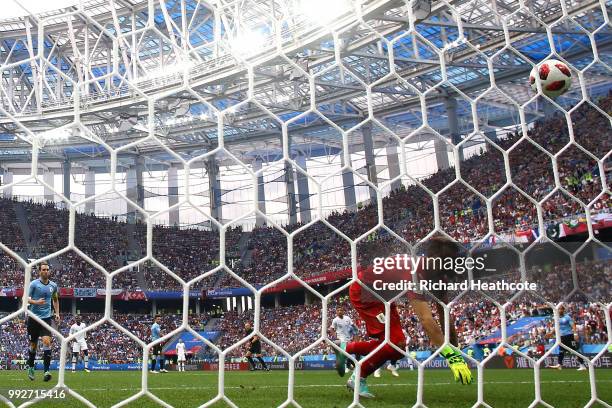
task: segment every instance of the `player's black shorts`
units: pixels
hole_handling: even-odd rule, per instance
[[[562,336],[561,337],[561,343],[567,347],[575,351],[579,350],[578,349],[578,344],[575,339],[574,334],[570,334]]]
[[[250,353],[253,354],[262,354],[261,342],[258,339],[257,341],[250,343],[249,350]]]
[[[152,355],[154,356],[158,356],[162,354],[162,344],[157,344],[152,347]]]
[[[30,342],[37,343],[40,337],[51,336],[51,332],[37,321],[32,318],[27,318],[27,328],[28,338]],[[40,319],[56,330],[55,320],[53,317],[50,317],[43,319]]]

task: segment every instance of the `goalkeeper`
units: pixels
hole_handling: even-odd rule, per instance
[[[380,275],[372,274],[372,268],[366,268],[358,273],[360,281],[372,291],[365,289],[356,281],[350,286],[349,295],[351,302],[366,326],[367,333],[374,340],[339,343],[339,347],[348,354],[367,355],[375,349],[385,340],[385,304],[374,296],[372,292],[387,300],[395,298],[400,292],[374,290],[373,281],[384,278],[385,282],[397,281],[411,278],[410,270],[387,269]],[[429,301],[421,294],[414,292],[407,292],[410,303],[430,340],[437,347],[444,345],[444,337],[441,327],[444,327],[444,311],[442,306],[436,303],[437,313],[441,320],[440,324],[436,321]],[[375,397],[368,389],[366,378],[388,360],[397,360],[403,358],[403,354],[389,344],[386,344],[375,353],[362,362],[359,382],[353,374],[346,384],[350,390],[357,386],[361,397],[370,398]],[[447,345],[442,348],[441,354],[447,361],[456,381],[469,385],[472,381],[471,372],[460,353],[455,347]],[[454,242],[440,237],[430,239],[426,252],[428,257],[452,258],[457,257],[458,247]],[[393,302],[390,306],[390,334],[389,341],[399,349],[404,350],[406,346],[406,340],[396,306]],[[361,263],[371,264],[374,255],[378,257],[390,250],[387,242],[369,243]],[[422,270],[417,270],[418,280],[447,280],[454,271]],[[336,350],[336,369],[341,377],[345,374],[346,355]],[[453,322],[450,322],[450,344],[457,344],[456,335]],[[446,292],[434,293],[440,301],[447,303]]]

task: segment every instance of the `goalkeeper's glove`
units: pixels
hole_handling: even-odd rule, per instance
[[[441,354],[447,361],[449,366],[454,376],[456,382],[460,382],[463,384],[470,384],[472,381],[472,374],[470,369],[460,352],[450,346],[446,346],[442,349]]]

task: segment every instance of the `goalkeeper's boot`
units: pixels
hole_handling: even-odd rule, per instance
[[[381,376],[381,369],[379,368],[374,371],[373,376],[376,378],[380,378]]]
[[[341,352],[334,348],[335,356],[335,368],[337,372],[340,377],[344,377],[346,370],[346,362],[347,358],[345,354]],[[346,352],[346,342],[338,342],[336,343],[342,351]]]
[[[399,375],[398,370],[396,365],[390,364],[388,365],[387,365],[386,369],[389,370],[394,377],[399,377]]]
[[[446,359],[449,366],[454,376],[456,382],[460,382],[463,384],[470,384],[472,381],[472,376],[471,371],[460,352],[452,347],[448,346],[444,346],[440,354]]]
[[[35,372],[34,367],[28,367],[27,370],[27,375],[30,380],[33,381],[35,380]]]
[[[44,374],[43,380],[46,382],[50,381],[52,377],[50,372],[48,371],[47,370]]]
[[[359,388],[358,393],[359,391],[359,396],[365,398],[374,398],[375,396],[370,392],[365,378],[360,378],[359,381],[358,386]],[[353,374],[349,379],[347,383],[347,388],[351,389],[349,390],[354,390],[356,381],[355,380],[355,375]]]

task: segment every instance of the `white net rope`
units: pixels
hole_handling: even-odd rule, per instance
[[[561,346],[558,309],[563,301],[583,292],[576,266],[578,252],[594,242],[609,249],[596,235],[593,225],[594,205],[609,193],[606,176],[600,177],[599,193],[588,200],[578,197],[564,185],[557,162],[570,148],[594,161],[603,176],[610,152],[593,153],[576,138],[571,115],[586,104],[610,121],[610,116],[591,97],[591,89],[601,84],[601,69],[610,73],[598,36],[610,35],[605,1],[562,2],[545,7],[544,2],[434,2],[432,11],[441,20],[435,39],[419,28],[421,2],[399,3],[385,0],[350,2],[329,21],[315,23],[300,13],[300,2],[280,1],[237,5],[228,1],[194,2],[195,9],[151,0],[139,3],[142,14],[123,10],[114,0],[97,7],[95,2],[84,2],[61,13],[26,17],[5,23],[21,34],[5,45],[0,62],[3,74],[1,115],[3,125],[15,135],[22,154],[31,156],[29,179],[3,185],[2,192],[32,180],[61,198],[69,212],[68,246],[28,263],[2,242],[0,248],[19,262],[25,271],[23,285],[28,288],[38,264],[71,250],[105,275],[105,317],[86,328],[88,333],[108,323],[143,348],[142,361],[148,362],[152,347],[188,330],[225,361],[252,337],[224,349],[204,338],[189,325],[189,289],[222,270],[254,294],[254,334],[289,361],[287,400],[280,406],[300,406],[295,397],[295,364],[304,354],[322,344],[338,349],[328,336],[329,303],[358,279],[358,248],[374,232],[384,230],[416,255],[420,243],[437,234],[446,234],[439,201],[452,185],[461,184],[486,207],[487,229],[473,248],[499,236],[494,219],[495,202],[508,188],[520,193],[536,210],[538,231],[546,231],[544,204],[558,192],[571,197],[584,209],[589,238],[575,251],[551,244],[570,259],[573,289],[555,303],[535,294],[554,310],[555,346]],[[76,137],[82,145],[91,144],[110,152],[110,191],[135,211],[146,226],[146,257],[137,263],[150,262],[180,283],[184,294],[181,325],[152,344],[140,338],[113,319],[111,296],[114,278],[135,266],[131,264],[116,270],[108,270],[75,243],[77,209],[109,192],[99,193],[75,203],[46,180],[40,170],[39,154],[52,151],[54,141]],[[252,184],[252,204],[248,213],[228,223],[202,213],[219,232],[219,267],[188,280],[155,259],[153,248],[153,219],[185,204],[201,206],[190,190],[189,171],[196,163],[221,157],[240,165]],[[352,172],[357,181],[375,193],[378,223],[361,235],[351,236],[325,218],[321,196],[326,179],[313,179],[292,154],[292,131],[311,115],[317,115],[337,136],[343,172]],[[260,210],[258,179],[263,173],[245,165],[225,139],[233,135],[226,130],[243,120],[254,134],[270,125],[279,135],[283,163],[314,185],[318,202],[313,205],[313,220],[290,233]],[[268,338],[261,324],[261,298],[266,290],[292,277],[323,305],[320,340],[292,355]],[[287,273],[258,288],[226,265],[226,230],[249,217],[259,217],[286,235]],[[143,210],[135,198],[117,188],[120,157],[134,149],[162,152],[185,171],[185,200],[154,215]],[[294,237],[318,221],[350,244],[352,280],[325,296],[294,271]],[[400,181],[418,186],[427,193],[433,206],[433,230],[411,243],[385,224],[383,199],[393,183]],[[200,105],[200,119],[213,123],[215,142],[193,158],[179,152],[164,135],[158,120],[161,111],[175,112],[181,108],[164,102],[172,95],[188,95]],[[355,171],[352,161],[354,134],[368,124],[388,134],[399,151],[400,173],[379,184]],[[574,98],[563,102],[544,97],[538,79],[536,94],[523,85],[534,63],[522,54],[531,35],[537,38],[536,46],[547,45],[546,57],[565,61],[572,70]],[[452,153],[456,182],[435,191],[408,173],[407,147],[423,133]],[[536,199],[514,181],[510,164],[512,153],[523,141],[535,145],[553,164],[554,189]],[[462,172],[462,151],[477,139],[501,154],[506,182],[489,196],[472,187]],[[569,143],[560,151],[550,152],[530,137],[529,118],[538,102],[557,112],[567,121]],[[472,130],[454,141],[436,130],[440,112],[427,107],[446,93],[457,96]],[[487,133],[489,127],[480,108],[484,102],[514,111],[520,139],[507,149]],[[405,102],[421,113],[422,124],[414,129],[394,128],[377,114],[383,105]],[[347,110],[347,106],[321,105],[316,98],[324,95],[326,81],[338,84],[337,92],[350,92],[357,121],[345,122],[329,119],[334,109]],[[61,347],[56,389],[64,389],[88,407],[97,405],[66,385],[67,354],[75,335],[65,336],[51,328]],[[274,104],[261,102],[270,89],[262,78],[260,67],[279,66],[299,81],[273,89]],[[514,348],[506,333],[508,307],[526,295],[522,292],[502,300],[483,293],[477,294],[499,310],[502,347]],[[569,60],[557,33],[587,37],[593,57],[585,63],[579,56]],[[110,124],[92,124],[90,113],[110,111],[125,104],[138,104],[141,114]],[[587,406],[610,406],[597,395],[595,364],[610,344],[609,340],[601,352],[589,358],[574,350],[567,351],[587,363],[591,393]],[[476,368],[477,406],[488,406],[486,394],[486,364],[497,354],[480,360],[463,355]],[[541,397],[540,374],[543,362],[553,351],[554,346],[538,359],[515,350],[533,364],[535,398],[530,406],[551,406]],[[124,406],[144,396],[162,406],[172,406],[155,395],[148,387],[149,369],[143,364],[140,392],[114,406]],[[360,41],[375,44],[380,71],[353,63],[360,56]],[[426,360],[413,362],[419,368],[415,407],[424,407],[425,366],[438,356],[442,346]],[[201,406],[210,406],[222,400],[230,406],[237,406],[225,393],[225,364],[219,364],[217,396]],[[236,103],[214,104],[210,96],[237,86],[245,96]],[[608,340],[612,339],[609,296],[590,300],[604,312]],[[243,47],[250,28],[265,26],[266,30],[257,46]],[[51,133],[39,126],[42,116],[68,118]],[[454,302],[442,305],[446,319],[445,342],[449,344],[449,319],[453,305],[469,295],[458,292]],[[527,251],[515,251],[520,267],[520,281],[528,281]],[[2,324],[24,315],[40,320],[26,309],[26,305],[1,319]],[[299,115],[284,116],[283,104],[292,104],[299,95]],[[463,82],[487,82],[476,94],[460,89]],[[72,57],[60,67],[55,47],[67,47]],[[389,301],[379,297],[386,307],[385,345],[389,342]],[[515,82],[503,79],[512,65],[520,72]],[[19,68],[32,81],[27,88],[14,72]],[[593,13],[598,25],[585,27],[586,14]],[[381,84],[392,84],[402,91],[380,92]],[[362,406],[355,389],[352,406]],[[542,233],[532,245],[550,240]],[[0,397],[9,406],[15,406],[4,395]],[[118,142],[111,138],[115,135],[127,136]],[[356,372],[360,373],[362,359],[356,362]]]

